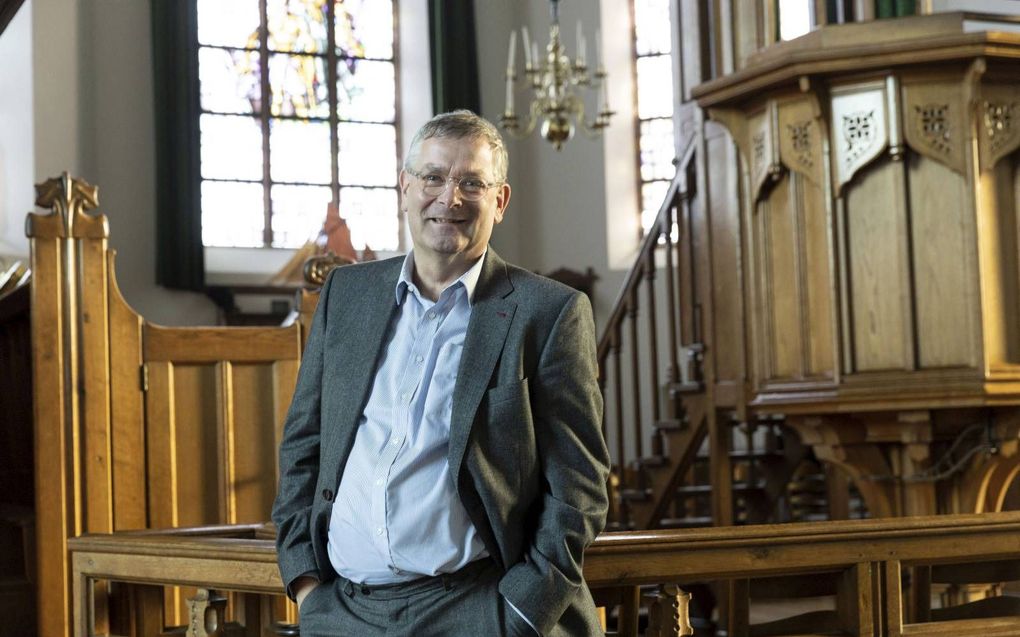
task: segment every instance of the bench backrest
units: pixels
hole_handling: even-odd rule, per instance
[[[83,533],[180,526],[267,521],[276,486],[276,453],[284,417],[295,383],[307,320],[283,328],[163,327],[149,323],[126,303],[117,286],[107,218],[86,213],[97,206],[97,188],[66,175],[37,186],[37,205],[50,209],[50,214],[30,214],[26,224],[32,250],[32,322],[35,435],[39,635],[45,637],[68,634],[71,619],[67,540]],[[315,307],[316,294],[303,299],[304,317]]]

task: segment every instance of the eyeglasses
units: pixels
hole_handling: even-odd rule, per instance
[[[408,170],[407,172],[420,180],[422,185],[422,189],[425,194],[433,197],[441,195],[446,189],[448,184],[452,183],[460,192],[463,199],[469,201],[476,201],[481,199],[489,189],[500,184],[500,182],[489,183],[476,177],[456,178],[433,172],[427,173],[419,173]]]

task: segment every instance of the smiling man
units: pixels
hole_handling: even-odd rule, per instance
[[[280,447],[280,485],[273,513],[282,578],[300,606],[302,636],[412,637],[583,636],[601,634],[595,608],[581,571],[583,551],[605,525],[608,455],[600,430],[602,402],[596,379],[594,328],[588,299],[578,292],[503,262],[487,244],[494,228],[502,220],[511,196],[506,148],[494,125],[466,110],[436,116],[416,133],[400,176],[401,206],[411,232],[414,248],[406,257],[334,269],[323,287]]]

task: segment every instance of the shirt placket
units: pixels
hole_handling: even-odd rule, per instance
[[[418,297],[417,293],[409,289],[405,302],[417,304],[418,313],[412,335],[412,345],[405,358],[401,355],[403,371],[396,386],[395,399],[393,404],[390,436],[381,453],[373,477],[372,515],[376,527],[377,545],[388,558],[390,568],[396,573],[401,574],[395,565],[390,547],[391,526],[387,508],[388,483],[391,471],[410,432],[412,412],[417,392],[421,386],[428,357],[449,304],[443,299],[429,307]]]

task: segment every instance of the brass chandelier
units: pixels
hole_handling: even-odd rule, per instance
[[[506,74],[506,106],[499,123],[511,136],[519,139],[529,136],[542,118],[541,135],[559,151],[579,127],[588,137],[597,138],[614,113],[608,106],[607,74],[605,70],[600,35],[596,31],[596,48],[594,72],[589,72],[586,43],[581,23],[577,27],[576,55],[572,58],[567,54],[561,38],[558,6],[559,0],[550,0],[551,22],[549,39],[544,58],[539,56],[539,43],[529,38],[527,27],[522,27],[521,32],[525,59],[524,84],[530,86],[534,94],[525,123],[516,115],[514,104],[514,86],[517,80],[516,59],[517,31],[511,31]],[[591,122],[586,121],[584,93],[588,91],[596,93],[596,114]]]

